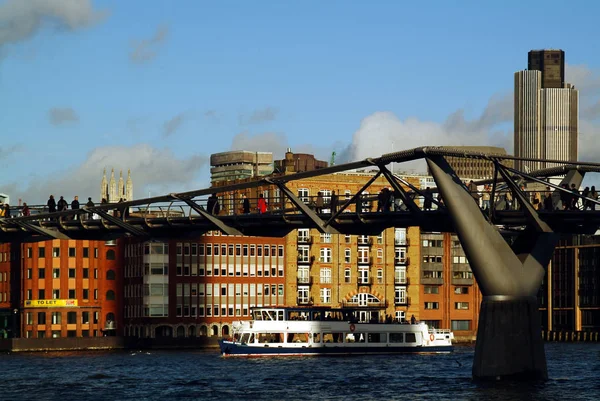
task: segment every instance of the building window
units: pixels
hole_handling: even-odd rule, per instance
[[[351,269],[347,268],[344,272],[344,282],[347,283],[351,283]]]
[[[60,278],[60,269],[58,268],[53,268],[53,278]]]
[[[113,290],[108,290],[106,293],[106,300],[115,300],[115,294]]]
[[[38,299],[41,300],[45,299],[45,290],[43,289],[38,289]],[[31,298],[31,290],[28,290],[28,296],[30,300]]]
[[[358,247],[358,263],[361,264],[365,264],[369,263],[369,251],[368,247]]]
[[[424,293],[427,294],[439,294],[439,287],[437,286],[424,286]]]
[[[52,292],[53,295],[52,296],[53,299],[60,299],[60,290],[58,289],[53,289]]]
[[[454,331],[467,331],[471,330],[471,321],[469,320],[452,320],[451,323],[451,330]]]
[[[106,260],[115,260],[116,258],[115,251],[111,249],[106,252]]]
[[[106,271],[106,279],[109,280],[115,280],[116,275],[114,270],[110,269]]]
[[[320,289],[320,302],[323,304],[327,304],[331,303],[331,289],[329,288],[324,288]]]
[[[331,248],[321,248],[320,251],[320,262],[325,263],[331,263]]]
[[[76,297],[75,289],[69,289],[68,292],[68,299],[75,299]]]
[[[81,315],[81,323],[84,324],[89,324],[89,312],[85,311],[83,311]]]
[[[85,300],[89,299],[89,289],[83,289],[82,296],[83,299]]]
[[[39,247],[38,250],[38,257],[40,258],[44,258],[45,256],[45,247]]]
[[[89,258],[89,249],[88,247],[84,247],[83,250],[83,258]]]
[[[329,268],[321,268],[320,273],[320,282],[323,284],[327,284],[331,283],[331,269]]]
[[[72,247],[69,247],[68,250],[68,257],[75,257],[76,255],[76,248]]]
[[[462,294],[460,295],[468,294],[469,292],[469,287],[455,287],[454,289],[454,293],[457,294]]]
[[[309,287],[305,286],[299,286],[298,289],[298,303],[301,304],[305,304],[309,302]]]
[[[53,253],[52,255],[54,258],[59,257],[60,257],[60,248],[58,247],[54,247],[53,249]]]
[[[45,268],[39,268],[38,271],[38,278],[45,278]]]
[[[71,278],[75,278],[76,276],[76,269],[74,268],[69,268],[68,271],[68,277]]]
[[[33,248],[29,247],[27,249],[27,258],[32,258],[32,249]]]
[[[469,308],[469,303],[467,302],[455,302],[455,309],[460,310],[468,310]]]
[[[77,313],[73,311],[71,312],[67,312],[67,324],[76,324],[77,322]]]
[[[331,243],[331,234],[327,233],[321,233],[320,235],[320,239],[321,243]]]
[[[61,324],[61,312],[51,312],[51,320],[52,324]]]
[[[301,201],[306,204],[308,204],[310,201],[309,195],[310,193],[309,189],[305,188],[299,188],[298,191],[298,196],[300,200]]]
[[[395,305],[396,304],[405,304],[406,302],[406,287],[395,287],[394,298]]]
[[[377,283],[379,284],[383,284],[384,278],[384,276],[383,269],[378,269],[377,272]]]
[[[406,275],[406,267],[404,266],[396,266],[394,270],[394,275],[395,273],[394,280],[395,284],[399,284],[403,285],[407,284]]]
[[[83,268],[83,278],[85,279],[89,278],[89,268]]]
[[[427,310],[435,310],[439,309],[439,303],[437,302],[425,302],[424,308]]]
[[[46,323],[46,312],[38,312],[37,317],[37,324],[40,325],[45,325]]]

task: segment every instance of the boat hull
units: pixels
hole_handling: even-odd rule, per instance
[[[387,345],[377,346],[313,346],[297,347],[275,346],[250,346],[243,344],[225,340],[220,340],[219,343],[221,354],[225,357],[245,357],[280,356],[318,356],[341,355],[362,355],[385,354],[410,354],[433,353],[448,353],[453,351],[453,346],[449,345],[435,346],[391,346]]]

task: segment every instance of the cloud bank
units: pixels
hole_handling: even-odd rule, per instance
[[[90,26],[102,20],[107,16],[107,12],[94,9],[91,0],[9,0],[0,5],[0,47],[7,44],[12,44],[29,39],[44,27],[48,26],[55,29],[72,31]]]
[[[94,201],[99,201],[103,168],[107,168],[107,175],[112,167],[117,172],[122,169],[125,175],[130,168],[134,187],[134,195],[135,199],[147,197],[149,191],[154,195],[164,194],[174,191],[182,191],[194,189],[197,184],[197,175],[202,168],[206,167],[208,158],[199,154],[188,158],[179,158],[168,148],[158,149],[146,144],[138,144],[133,146],[108,146],[96,148],[90,152],[84,162],[76,166],[70,166],[63,171],[57,171],[47,176],[41,176],[31,179],[27,188],[20,188],[16,183],[0,186],[0,192],[10,193],[13,199],[21,198],[30,204],[46,203],[48,195],[63,196],[70,201],[75,194],[84,200],[91,196]]]

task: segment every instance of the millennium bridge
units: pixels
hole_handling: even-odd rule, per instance
[[[456,150],[446,147],[420,147],[307,172],[258,178],[251,181],[118,203],[102,204],[49,214],[43,207],[33,207],[31,216],[0,219],[0,241],[17,243],[55,239],[85,239],[108,240],[126,236],[145,238],[178,238],[191,237],[213,230],[221,230],[224,234],[280,237],[298,228],[314,228],[323,233],[375,235],[390,227],[419,227],[424,231],[455,232],[459,238],[483,296],[472,375],[477,379],[520,378],[547,379],[547,369],[536,296],[560,234],[594,234],[600,225],[599,201],[567,188],[579,188],[586,173],[600,173],[600,163],[580,162],[576,163]],[[365,168],[373,172],[360,190],[334,207],[323,210],[290,190],[287,186],[294,181]],[[454,171],[445,157],[486,160],[494,166],[493,178],[477,181],[475,185],[489,184],[489,208],[482,209],[473,193]],[[228,213],[214,214],[209,196],[215,193],[239,206],[242,193],[251,188],[279,190],[281,196],[270,204],[265,213],[240,213],[237,207],[230,207]],[[407,162],[424,159],[435,182],[434,190],[418,188],[389,169],[390,164]],[[382,175],[389,184],[394,206],[375,212],[361,206],[368,202],[377,202],[377,196],[362,194]],[[509,165],[518,160],[549,163],[554,167],[530,172],[519,171]],[[523,190],[524,185],[536,186],[551,199],[540,209],[527,191]],[[591,205],[591,210],[564,208],[565,197]],[[519,207],[507,208],[507,193]]]

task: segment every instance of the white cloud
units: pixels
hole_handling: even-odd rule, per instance
[[[107,13],[94,9],[91,0],[9,0],[0,5],[0,46],[7,44],[16,43],[32,37],[46,25],[56,29],[73,30],[81,29],[94,24],[106,17]]]
[[[257,124],[275,120],[277,117],[278,109],[271,107],[264,107],[266,108],[254,110],[249,116],[245,116],[244,114],[240,114],[238,118],[240,125]]]
[[[141,64],[153,60],[157,54],[157,50],[166,39],[170,29],[164,25],[163,26],[159,26],[154,34],[151,38],[142,40],[136,40],[132,42],[132,49],[129,56],[131,62]]]
[[[107,168],[107,175],[113,167],[116,172],[123,170],[125,179],[127,170],[131,170],[135,198],[147,197],[149,190],[154,196],[166,194],[173,191],[178,192],[197,189],[197,176],[201,169],[206,167],[208,159],[205,155],[198,155],[187,158],[179,158],[168,148],[160,149],[154,148],[147,144],[138,144],[131,146],[108,146],[96,148],[89,153],[86,160],[79,165],[69,167],[62,171],[56,171],[48,175],[33,178],[25,189],[20,188],[16,183],[0,187],[0,192],[10,193],[13,199],[21,198],[30,204],[45,203],[49,195],[62,196],[69,200],[76,194],[82,199],[92,197],[95,201],[99,201],[103,168]]]
[[[68,123],[77,122],[79,121],[79,117],[75,110],[69,107],[65,108],[51,108],[48,113],[49,121],[54,125],[60,125]]]

